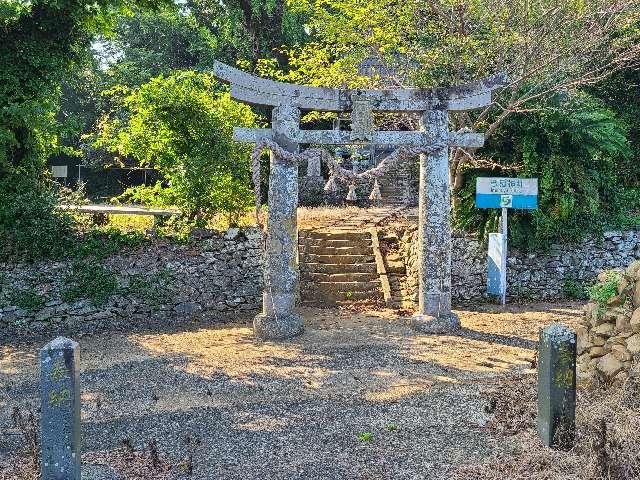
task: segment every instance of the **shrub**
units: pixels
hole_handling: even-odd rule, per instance
[[[93,262],[75,262],[72,266],[70,273],[64,279],[64,287],[61,292],[61,297],[64,302],[71,302],[85,298],[90,300],[92,304],[99,306],[105,304],[111,296],[117,292],[118,288],[117,276],[112,272],[103,266]]]
[[[63,254],[72,243],[74,231],[74,224],[71,215],[56,209],[58,194],[54,186],[45,180],[22,179],[12,186],[5,182],[0,187],[0,258],[5,259],[9,258],[23,260],[32,261],[42,258],[54,258]]]
[[[581,300],[585,300],[589,299],[589,287],[586,283],[579,280],[572,276],[567,276],[564,280],[563,288],[563,292],[567,297]]]
[[[630,153],[626,127],[615,115],[598,101],[581,93],[568,99],[556,98],[540,106],[540,110],[512,117],[488,142],[483,152],[494,161],[507,167],[518,167],[517,176],[539,178],[539,209],[534,211],[510,211],[509,228],[511,245],[527,249],[546,248],[555,242],[575,242],[590,234],[601,234],[605,228],[629,223],[638,220],[628,214],[635,207],[637,194],[626,188],[618,173],[619,165],[625,162]],[[478,176],[514,176],[513,169],[504,171],[473,169],[465,174],[465,186],[459,194],[460,202],[455,219],[458,227],[468,231],[477,231],[482,236],[496,228],[499,215],[498,210],[480,210],[475,207],[475,181]]]
[[[618,291],[618,286],[621,279],[621,273],[614,271],[607,272],[605,280],[597,283],[589,288],[588,289],[589,298],[598,303],[599,309],[604,309],[610,299],[617,295]]]
[[[218,213],[223,212],[232,226],[254,202],[250,183],[249,146],[234,142],[232,136],[233,126],[255,126],[256,119],[250,108],[231,100],[229,93],[223,93],[211,75],[184,70],[167,77],[159,76],[136,89],[117,88],[110,91],[114,95],[124,95],[122,100],[128,118],[124,121],[119,118],[106,118],[102,120],[96,146],[106,148],[110,151],[133,159],[143,166],[151,166],[159,170],[164,177],[164,181],[149,187],[136,187],[125,192],[121,199],[156,206],[177,205],[195,226],[203,226]]]
[[[46,300],[43,296],[39,294],[32,288],[26,288],[14,291],[9,295],[8,302],[10,305],[14,305],[24,310],[31,311],[37,311],[44,307]]]

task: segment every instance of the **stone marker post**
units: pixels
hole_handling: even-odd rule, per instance
[[[321,181],[323,180],[321,172],[321,159],[320,155],[309,158],[307,165],[307,169],[306,176],[315,179],[319,177]]]
[[[540,331],[538,363],[538,407],[537,428],[539,436],[544,444],[548,446],[564,448],[572,445],[575,434],[576,382],[576,333],[567,327],[556,323]]]
[[[271,153],[271,164],[269,184],[267,231],[265,255],[265,285],[263,293],[263,312],[254,318],[254,331],[257,337],[264,340],[272,340],[288,338],[298,335],[303,331],[303,318],[295,311],[299,288],[297,214],[298,200],[298,165],[277,157]],[[273,140],[281,147],[290,152],[297,152],[298,148],[296,137],[299,128],[300,112],[298,108],[285,104],[273,108],[272,115]]]
[[[41,472],[41,480],[80,480],[81,449],[80,444],[80,395],[79,372],[79,344],[67,338],[59,337],[43,347],[40,352],[41,382],[41,443],[42,447]]]
[[[448,159],[448,148],[444,148],[430,155],[420,154],[419,195],[418,262],[419,278],[419,307],[411,322],[414,329],[424,333],[448,333],[460,329],[460,321],[451,310],[451,246],[450,201]],[[432,143],[448,143],[448,110],[430,110],[423,112],[420,124],[421,130],[427,132]]]
[[[300,204],[304,204],[311,205],[319,203],[324,199],[324,188],[325,182],[321,170],[321,156],[317,155],[308,159],[306,175],[300,178],[299,184],[300,186],[299,196]]]

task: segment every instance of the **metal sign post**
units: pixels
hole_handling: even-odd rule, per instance
[[[538,201],[538,179],[507,178],[477,178],[476,191],[476,208],[501,208],[500,233],[489,233],[487,288],[488,293],[495,295],[501,298],[502,305],[506,305],[508,232],[507,226],[508,208],[523,209],[537,209]]]

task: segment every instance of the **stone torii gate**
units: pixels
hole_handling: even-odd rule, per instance
[[[387,90],[369,89],[350,90],[304,86],[262,79],[216,61],[212,72],[217,78],[230,84],[231,97],[244,103],[273,107],[271,129],[234,128],[234,140],[246,142],[273,141],[286,152],[297,153],[300,144],[340,145],[361,143],[390,144],[400,147],[425,147],[440,145],[445,146],[420,155],[419,202],[419,308],[411,322],[416,330],[426,333],[445,333],[460,329],[460,322],[451,309],[451,256],[450,193],[447,146],[482,147],[485,135],[476,133],[450,132],[448,128],[448,111],[467,111],[491,104],[492,91],[506,83],[505,75],[497,75],[474,83],[450,88],[420,89],[416,88]],[[299,279],[297,225],[298,187],[298,164],[271,152],[269,186],[263,312],[254,319],[254,332],[261,339],[284,339],[300,334],[304,327],[302,318],[296,311]],[[300,110],[351,112],[352,131],[328,130],[300,130]],[[420,112],[420,131],[375,131],[373,121],[373,111],[384,112]]]

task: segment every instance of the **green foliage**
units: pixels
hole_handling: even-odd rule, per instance
[[[220,58],[221,39],[217,38],[212,32],[197,22],[193,15],[179,10],[178,5],[171,5],[157,12],[137,11],[132,15],[118,16],[114,34],[103,42],[101,55],[109,68],[102,74],[104,82],[111,86],[120,85],[135,87],[142,85],[158,75],[169,75],[175,70],[185,70],[193,68],[210,66],[214,60]]]
[[[44,307],[47,299],[41,295],[32,288],[25,288],[23,289],[19,289],[10,293],[8,300],[8,304],[16,306],[24,310],[31,311],[37,311]]]
[[[605,280],[597,283],[587,289],[590,299],[598,303],[599,311],[603,311],[606,307],[609,300],[618,294],[618,286],[621,279],[621,273],[614,271],[608,271]]]
[[[219,58],[232,64],[240,60],[252,65],[260,58],[278,55],[277,49],[284,45],[302,44],[307,38],[305,27],[306,14],[295,7],[295,2],[287,0],[229,0],[222,2],[215,0],[187,0],[187,6],[199,23],[208,29],[217,39]]]
[[[640,168],[638,160],[640,156],[640,96],[637,91],[640,83],[640,67],[621,70],[588,91],[599,98],[608,106],[627,127],[627,137],[630,143],[632,151],[628,157],[619,159],[618,164],[619,177],[626,186],[640,190]],[[627,199],[634,202],[631,206],[635,210],[640,212],[640,191],[636,191],[632,199]]]
[[[116,15],[127,10],[130,3],[123,0],[101,0],[96,3],[83,0],[37,0],[30,2],[11,0],[3,3],[2,16],[3,40],[0,44],[0,64],[4,66],[0,72],[0,177],[28,175],[40,177],[45,156],[58,147],[57,137],[59,126],[55,120],[55,114],[59,103],[60,83],[76,62],[81,62],[95,33],[107,33],[113,25]],[[155,1],[137,0],[139,5],[149,6],[156,5]]]
[[[176,73],[168,77],[160,76],[136,89],[124,89],[123,103],[130,113],[127,122],[116,118],[104,119],[97,144],[119,154],[133,158],[143,166],[152,166],[162,172],[169,189],[165,193],[161,186],[141,187],[125,192],[123,199],[146,201],[148,205],[163,206],[174,202],[196,226],[204,226],[218,211],[227,214],[230,224],[235,224],[244,211],[252,205],[252,191],[250,187],[249,147],[232,141],[233,126],[256,126],[255,116],[248,107],[232,101],[228,93],[215,93],[221,89],[211,75],[187,71]]]
[[[385,430],[392,432],[396,431],[398,428],[398,426],[394,423],[389,423],[385,425]]]
[[[519,165],[518,177],[539,177],[539,209],[532,212],[510,211],[510,242],[515,246],[528,249],[547,247],[554,241],[573,243],[592,233],[601,233],[606,227],[616,226],[624,219],[629,222],[629,194],[618,174],[618,164],[626,159],[630,153],[625,127],[612,112],[588,95],[580,94],[567,99],[555,98],[552,104],[528,114],[510,118],[488,143],[481,153],[506,166]],[[469,231],[478,231],[482,236],[497,227],[497,211],[476,209],[474,198],[476,176],[500,176],[500,171],[475,169],[467,171],[465,185],[460,194],[461,203],[456,213],[456,226]],[[503,175],[512,175],[510,170]]]
[[[70,215],[56,209],[58,198],[58,192],[48,181],[40,181],[30,178],[21,178],[11,185],[9,181],[0,183],[0,259],[14,259],[32,261],[42,258],[55,258],[63,254],[72,242],[74,230],[73,225],[73,220]]]
[[[112,295],[116,293],[118,289],[117,275],[98,263],[85,261],[86,262],[78,261],[73,263],[71,270],[64,280],[64,286],[61,292],[61,297],[64,302],[71,302],[85,298],[90,300],[94,305],[99,306],[104,305]]]
[[[59,138],[68,127],[56,117],[59,106],[62,80],[79,64],[83,63],[95,34],[108,32],[114,24],[116,16],[127,11],[134,2],[122,0],[36,0],[30,1],[11,0],[2,2],[0,9],[0,23],[3,38],[0,42],[0,157],[0,257],[15,256],[31,260],[44,256],[57,256],[67,246],[71,225],[69,217],[54,210],[55,194],[45,178],[45,161],[50,154],[63,150]],[[136,4],[142,6],[156,6],[156,0],[137,0]]]
[[[373,433],[369,432],[362,432],[357,435],[358,440],[359,440],[366,443],[371,442],[373,439]]]
[[[171,279],[171,271],[166,269],[153,274],[141,274],[131,275],[128,287],[124,289],[124,293],[132,294],[139,298],[143,299],[150,303],[157,305],[168,299],[171,293],[166,286]]]
[[[134,231],[125,231],[109,226],[102,228],[94,228],[85,234],[78,237],[66,255],[78,259],[92,258],[97,259],[103,259],[109,256],[120,252],[125,249],[131,249],[139,247],[145,242],[146,238],[142,232]]]
[[[586,283],[579,280],[574,277],[569,275],[570,276],[565,277],[563,287],[563,294],[567,297],[580,300],[585,300],[589,299],[589,285]]]

